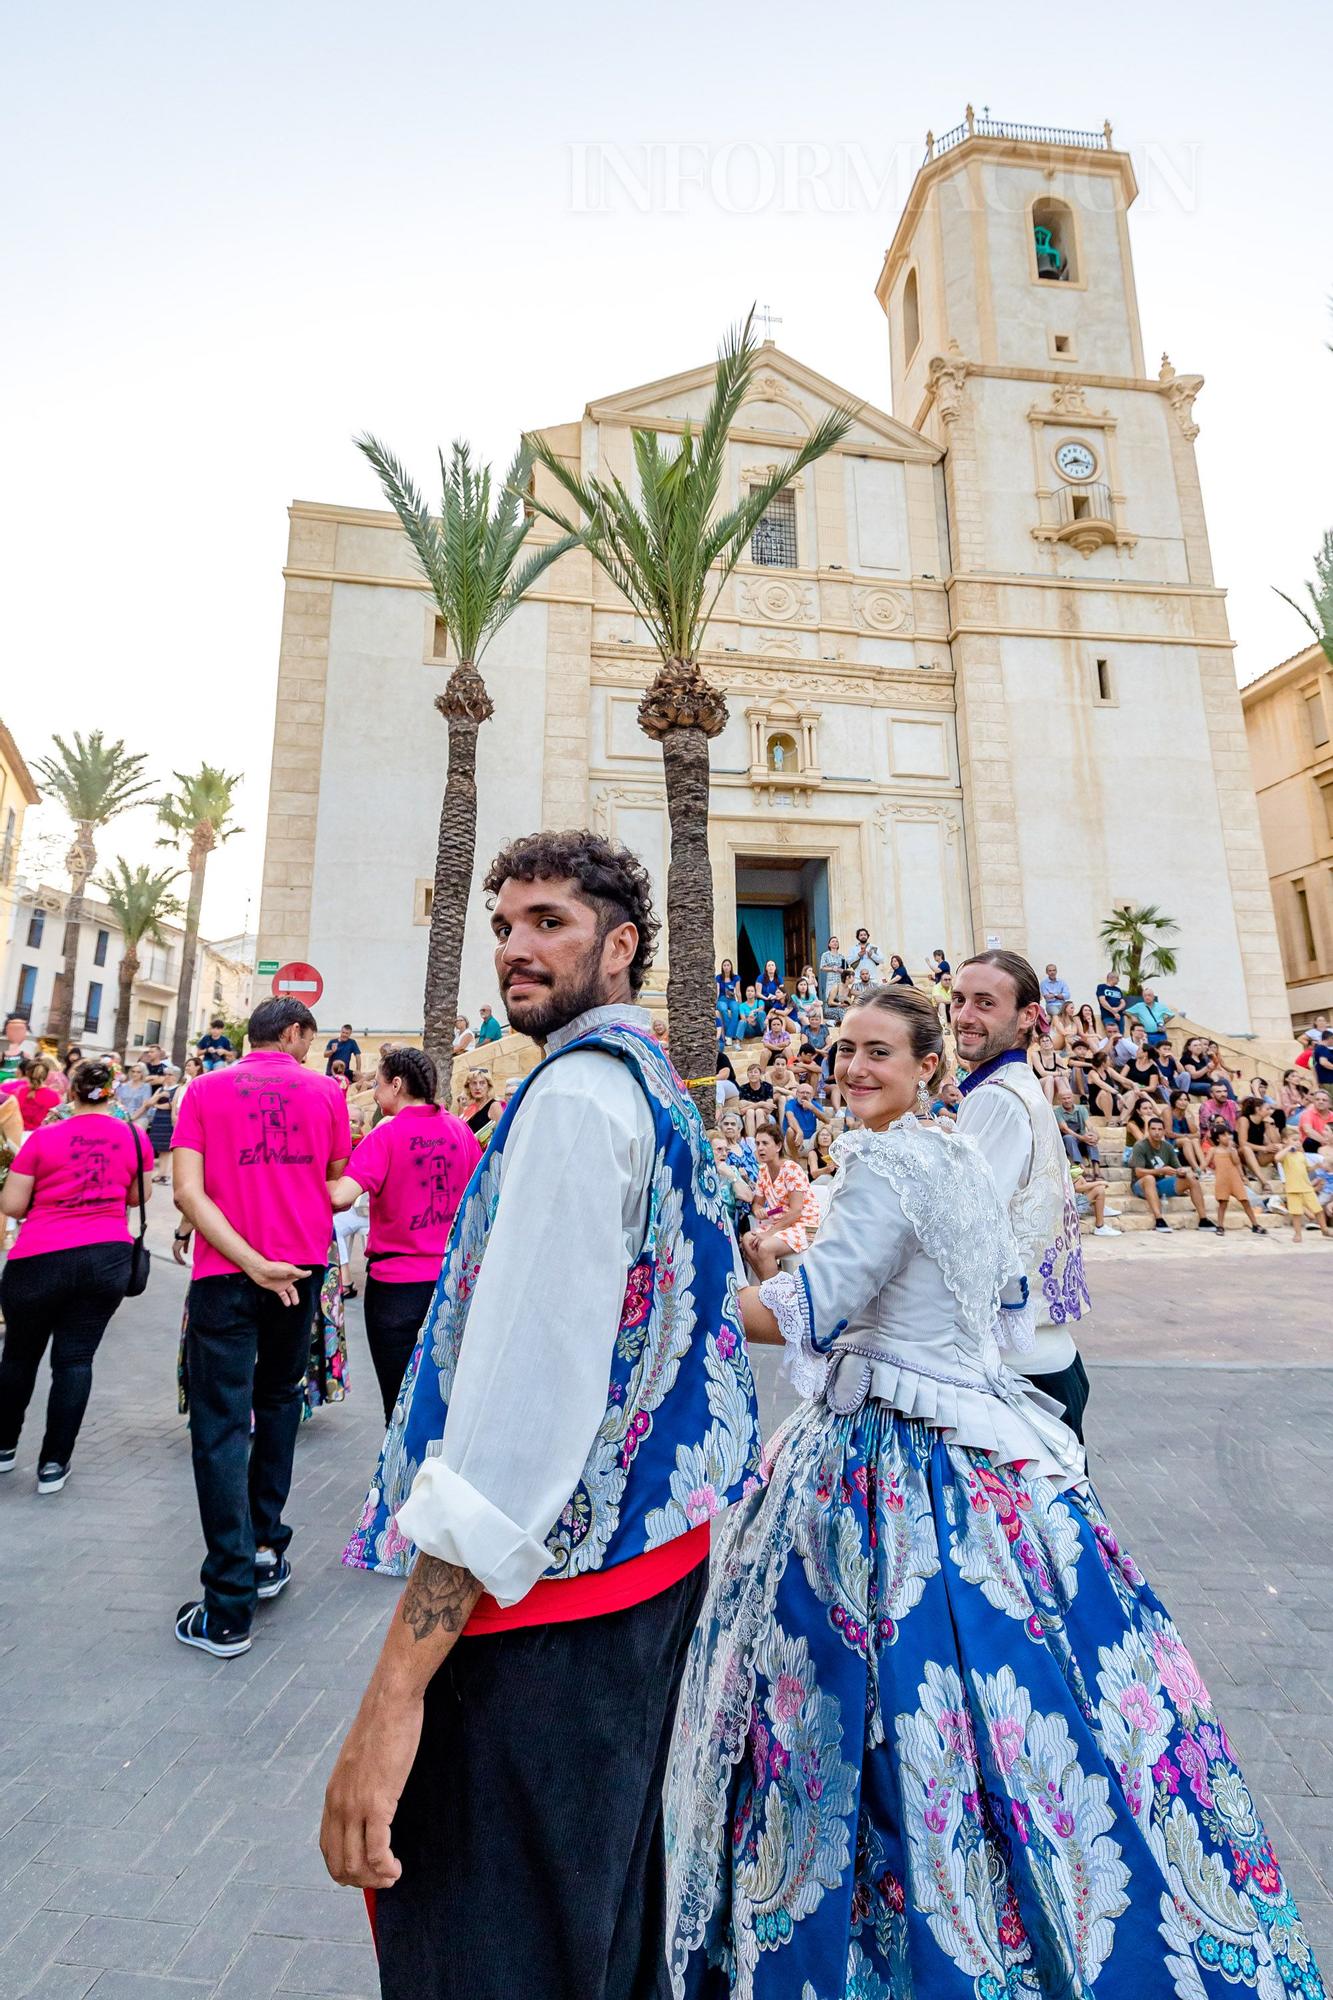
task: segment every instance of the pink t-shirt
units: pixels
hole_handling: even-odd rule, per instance
[[[370,1195],[368,1254],[374,1261],[371,1273],[378,1282],[402,1283],[437,1279],[460,1198],[482,1153],[477,1139],[465,1122],[437,1105],[408,1103],[366,1135],[354,1150],[346,1172]]]
[[[243,1238],[263,1257],[313,1268],[325,1265],[332,1235],[332,1212],[326,1183],[331,1166],[347,1159],[352,1145],[345,1097],[335,1082],[276,1049],[262,1049],[193,1080],[181,1101],[172,1144],[202,1154],[204,1190]],[[197,1278],[234,1273],[237,1268],[195,1232],[192,1274]]]
[[[88,1112],[36,1130],[24,1138],[11,1171],[33,1176],[34,1187],[30,1206],[9,1256],[15,1259],[97,1243],[131,1241],[125,1207],[136,1182],[135,1134],[121,1121],[106,1113]],[[155,1155],[145,1135],[139,1133],[145,1177],[151,1173]]]
[[[59,1093],[48,1086],[34,1088],[24,1079],[17,1079],[0,1087],[0,1095],[14,1097],[17,1101],[25,1130],[31,1132],[39,1127],[49,1112],[59,1107],[62,1100]]]

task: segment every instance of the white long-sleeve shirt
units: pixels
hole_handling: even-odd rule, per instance
[[[982,1084],[964,1095],[956,1120],[956,1129],[975,1141],[988,1163],[1003,1203],[1009,1206],[1018,1190],[1026,1184],[1033,1162],[1033,1138],[1031,1120],[1022,1100],[1010,1089]],[[1066,1327],[1052,1325],[1043,1317],[1040,1300],[1036,1301],[1035,1347],[1025,1352],[1005,1351],[1007,1365],[1026,1376],[1040,1376],[1058,1372],[1073,1364],[1078,1349]]]
[[[505,1146],[499,1201],[474,1288],[440,1449],[423,1463],[397,1520],[420,1549],[470,1572],[502,1606],[519,1602],[550,1564],[545,1541],[578,1483],[603,1415],[629,1270],[644,1244],[656,1143],[652,1115],[643,1091],[625,1063],[602,1050],[568,1053],[528,1086]],[[650,1027],[647,1011],[625,1005],[590,1010],[549,1038],[549,1053],[591,1029],[615,1022]]]

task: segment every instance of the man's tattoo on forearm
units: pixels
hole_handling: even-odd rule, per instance
[[[440,1629],[455,1635],[463,1628],[481,1592],[481,1585],[468,1571],[423,1553],[418,1559],[401,1602],[401,1616],[418,1643],[432,1636]]]

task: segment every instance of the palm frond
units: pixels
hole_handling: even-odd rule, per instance
[[[58,754],[37,760],[33,767],[44,795],[58,802],[75,822],[97,829],[141,801],[152,785],[144,774],[146,754],[128,752],[122,739],[108,743],[99,729],[84,736],[75,730],[72,745],[59,735],[52,736]]]

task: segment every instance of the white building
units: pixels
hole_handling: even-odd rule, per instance
[[[1221,587],[1213,576],[1194,448],[1200,376],[1146,369],[1127,222],[1136,189],[1130,158],[1103,135],[1015,128],[970,118],[929,147],[875,287],[888,324],[893,415],[766,343],[752,394],[731,434],[725,505],[791,451],[834,404],[861,402],[850,436],[781,494],[717,603],[701,662],[729,700],[730,724],[712,746],[711,837],[718,955],[798,964],[861,924],[919,974],[937,945],[954,961],[993,942],[1058,965],[1082,999],[1105,972],[1097,932],[1118,903],[1161,903],[1182,927],[1171,1003],[1222,1030],[1285,1037],[1290,1023]],[[420,1029],[430,892],[447,742],[431,701],[449,667],[432,603],[393,514],[304,502],[292,506],[258,957],[311,962],[325,979],[320,1020],[394,1033]],[[636,706],[657,661],[631,609],[580,551],[549,570],[482,663],[496,712],[477,739],[478,874],[506,838],[543,826],[599,826],[642,854],[662,901],[669,842],[659,749],[637,728]],[[593,399],[579,418],[544,434],[582,472],[634,480],[633,430],[674,437],[706,407],[712,365]],[[462,1008],[495,998],[483,899],[475,890],[463,960]],[[866,272],[849,274],[849,310],[864,294]],[[530,418],[515,384],[515,428]]]
[[[7,972],[3,1011],[25,1014],[35,1035],[45,1034],[57,974],[62,967],[67,892],[18,880],[12,885],[7,934],[0,956]],[[71,1036],[90,1053],[111,1050],[117,1009],[123,940],[110,909],[91,895],[85,899],[75,974]],[[161,945],[146,939],[139,945],[139,968],[132,991],[129,1048],[170,1043],[174,1029],[183,937],[182,926],[164,921]],[[189,1039],[195,1041],[216,1013],[233,1020],[248,1015],[253,967],[200,938],[194,976]],[[226,945],[244,944],[244,939],[230,939]]]

